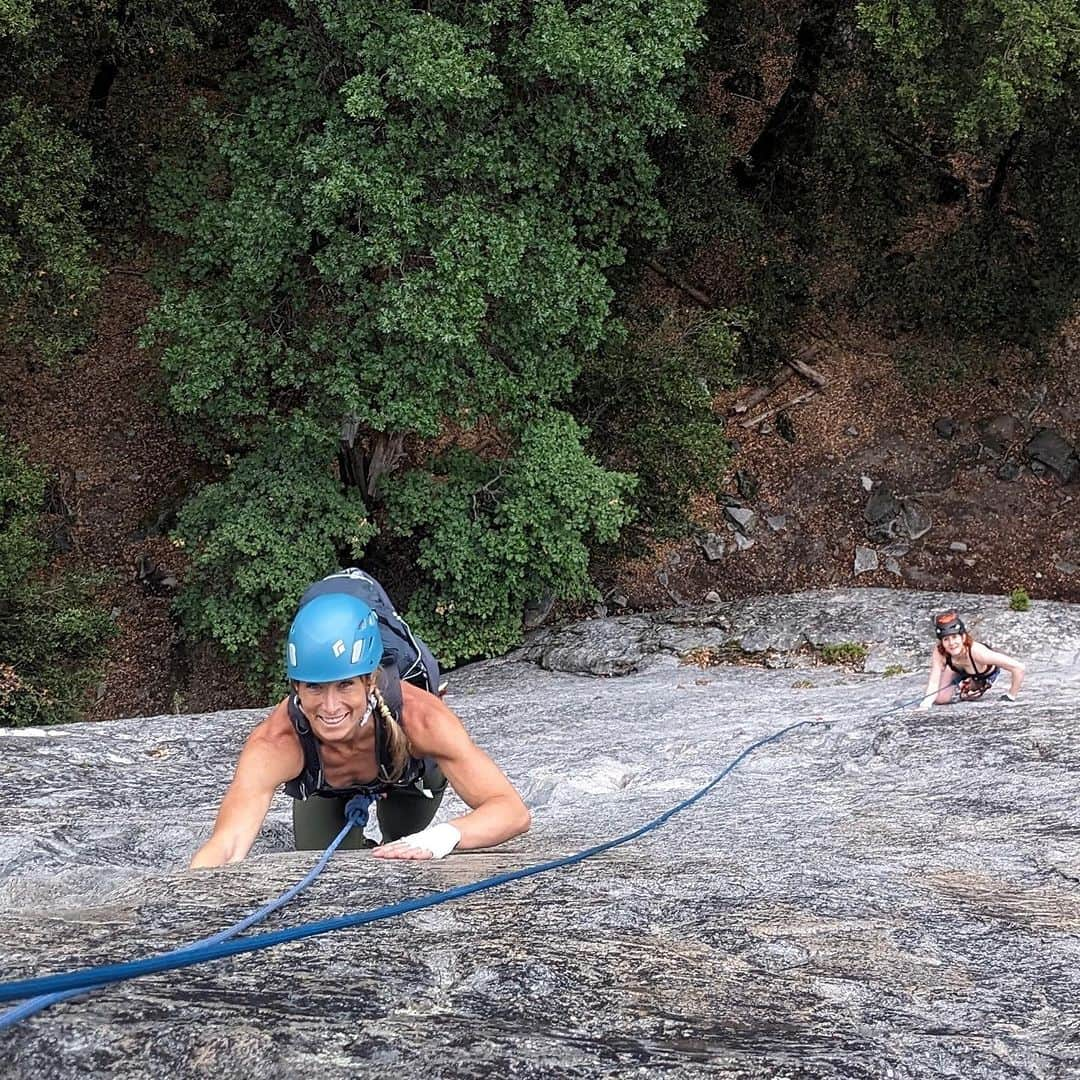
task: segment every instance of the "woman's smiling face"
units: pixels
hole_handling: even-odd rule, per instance
[[[314,732],[319,739],[334,740],[346,738],[365,722],[370,714],[369,696],[370,692],[368,679],[358,677],[334,682],[320,683],[295,682],[295,688],[302,711],[312,725]]]

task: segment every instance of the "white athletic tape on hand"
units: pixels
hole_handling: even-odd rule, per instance
[[[419,832],[401,837],[396,843],[431,852],[434,859],[441,859],[451,852],[461,840],[460,831],[450,823],[441,823],[434,826],[430,826]]]

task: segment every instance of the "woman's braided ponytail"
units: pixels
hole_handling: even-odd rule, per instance
[[[385,728],[387,749],[389,760],[389,769],[384,771],[383,780],[395,781],[403,775],[411,754],[411,749],[407,736],[386,702],[380,690],[375,685],[370,692]]]

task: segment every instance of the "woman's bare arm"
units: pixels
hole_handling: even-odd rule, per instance
[[[929,710],[932,705],[940,687],[941,675],[944,664],[944,659],[939,650],[935,647],[932,654],[931,667],[925,694],[916,707],[920,710]]]
[[[1026,670],[1023,663],[1007,654],[996,651],[980,643],[974,642],[971,649],[973,662],[977,662],[976,666],[984,669],[989,666],[995,666],[1009,672],[1011,679],[1011,684],[1008,692],[1011,697],[1016,697],[1023,683]]]
[[[406,705],[403,724],[414,754],[434,757],[456,793],[472,809],[449,823],[460,833],[459,847],[466,849],[497,845],[527,830],[531,822],[529,811],[509,780],[491,758],[472,741],[458,717],[437,698],[403,684]],[[425,858],[431,854],[398,842],[374,849],[374,855],[383,858]]]
[[[303,762],[302,751],[288,721],[285,703],[281,703],[249,736],[241,753],[234,776],[220,806],[212,835],[191,860],[190,869],[214,867],[240,861],[246,856],[258,834],[277,788],[300,772]]]

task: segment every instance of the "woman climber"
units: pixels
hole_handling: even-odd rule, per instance
[[[354,568],[319,581],[306,592],[288,635],[285,664],[292,691],[248,736],[210,836],[191,861],[192,869],[242,861],[256,839],[276,790],[282,786],[293,799],[294,840],[297,850],[326,848],[346,824],[346,805],[357,797],[374,802],[383,842],[372,853],[379,858],[413,860],[441,858],[457,847],[468,849],[497,845],[529,829],[530,813],[502,770],[471,739],[458,717],[441,700],[435,660],[397,615],[378,582]],[[452,821],[431,826],[448,783],[471,810]],[[369,847],[360,827],[354,827],[340,847]]]
[[[932,704],[946,704],[963,700],[975,700],[982,697],[994,682],[1002,669],[1010,673],[1011,684],[1004,698],[1014,702],[1024,680],[1025,668],[1020,661],[973,640],[956,611],[948,611],[936,617],[934,625],[938,643],[933,651],[926,693],[917,707],[921,710],[929,709]]]

